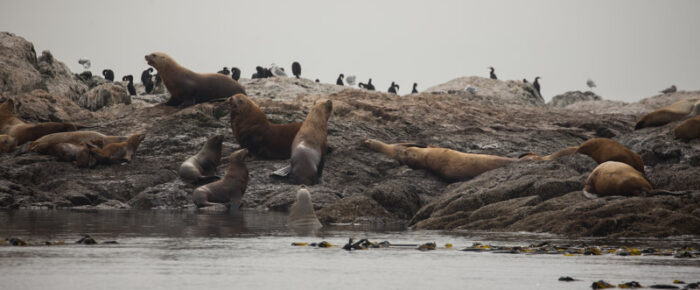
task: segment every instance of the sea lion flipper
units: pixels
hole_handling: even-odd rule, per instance
[[[291,165],[288,165],[271,173],[270,175],[272,176],[283,177],[288,177],[291,171]]]

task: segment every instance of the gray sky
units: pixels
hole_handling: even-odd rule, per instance
[[[183,65],[198,72],[216,72],[224,66],[241,68],[245,77],[250,77],[256,65],[268,66],[273,62],[289,70],[293,60],[301,63],[303,77],[334,83],[339,73],[355,74],[361,82],[372,76],[376,88],[385,92],[392,80],[400,83],[400,94],[410,93],[412,82],[418,82],[420,90],[458,77],[471,75],[488,76],[488,66],[494,66],[499,79],[532,79],[540,75],[545,100],[565,91],[586,89],[585,82],[590,76],[598,85],[596,92],[606,99],[632,101],[653,95],[674,83],[682,90],[700,90],[700,1],[599,0],[589,1],[538,0],[534,1],[305,1],[241,1],[123,0],[111,1],[77,0],[48,1],[42,0],[0,0],[0,30],[15,33],[34,43],[37,53],[48,49],[75,72],[83,71],[77,61],[81,56],[91,59],[93,73],[99,74],[103,68],[112,68],[119,79],[126,74],[133,74],[136,79],[147,66],[142,56],[154,51],[165,51]]]

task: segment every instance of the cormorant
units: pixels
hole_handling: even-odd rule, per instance
[[[301,67],[300,63],[295,61],[295,62],[292,63],[292,71],[293,75],[297,78],[300,78],[301,72]]]
[[[496,80],[498,79],[495,73],[495,69],[493,67],[489,67],[490,69],[490,78]]]
[[[136,95],[136,91],[133,82],[133,76],[131,75],[127,75],[122,78],[122,81],[128,81],[127,87],[128,91],[131,96]]]
[[[361,89],[362,88],[369,90],[375,90],[375,88],[372,83],[372,79],[371,78],[367,81],[369,82],[366,84],[360,82],[358,85]]]
[[[533,85],[539,95],[541,96],[540,87],[539,81],[537,81],[541,78],[539,76],[535,78]]]
[[[230,72],[227,67],[222,67],[224,68],[220,71],[217,72],[220,74],[222,74],[227,76],[231,73]]]
[[[149,69],[143,71],[141,77],[142,84],[144,85],[145,91],[148,95],[149,94],[153,91],[154,84],[152,80],[152,75],[150,74],[155,69],[151,68],[147,68]]]
[[[393,80],[390,87],[388,90],[389,93],[397,94],[397,89],[399,89],[399,85],[394,83]]]
[[[344,75],[341,73],[337,79],[336,84],[342,86],[344,85],[343,81]]]
[[[410,93],[414,94],[418,93],[417,87],[417,83],[414,83],[413,86],[412,92]]]
[[[665,94],[674,93],[677,91],[677,87],[674,85],[672,85],[672,86],[661,91],[661,93]]]
[[[240,78],[241,72],[239,68],[235,67],[231,67],[231,76],[234,80],[238,81]]]
[[[105,79],[111,82],[114,81],[114,72],[110,69],[104,69],[102,73]]]

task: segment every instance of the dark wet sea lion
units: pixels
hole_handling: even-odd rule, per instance
[[[205,184],[219,178],[216,175],[216,167],[220,164],[223,136],[224,135],[216,135],[205,142],[204,146],[201,149],[196,155],[189,157],[186,161],[182,163],[178,171],[180,178],[187,182],[197,184]]]
[[[223,179],[197,188],[192,195],[193,201],[199,208],[212,206],[222,204],[230,204],[231,209],[237,209],[239,208],[249,180],[248,171],[245,160],[248,154],[248,149],[240,149],[230,155],[227,171]]]

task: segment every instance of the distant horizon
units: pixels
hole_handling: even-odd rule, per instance
[[[419,91],[465,76],[489,77],[489,66],[494,66],[500,80],[532,80],[540,75],[543,96],[548,102],[553,96],[570,91],[587,91],[586,81],[589,77],[599,86],[591,90],[605,99],[631,102],[659,94],[662,89],[675,85],[682,91],[700,90],[700,34],[694,32],[700,21],[694,14],[700,10],[700,1],[684,0],[671,2],[651,0],[563,2],[553,0],[515,1],[381,1],[359,0],[350,5],[308,0],[257,3],[221,1],[194,2],[181,0],[120,1],[119,6],[98,1],[77,0],[54,2],[4,0],[0,12],[0,30],[11,32],[33,43],[39,56],[43,50],[48,50],[77,74],[84,70],[77,60],[84,56],[91,60],[93,74],[100,75],[103,68],[113,69],[117,78],[131,73],[137,79],[148,66],[142,56],[155,51],[167,52],[184,66],[197,72],[216,72],[225,67],[237,66],[242,70],[242,77],[249,78],[257,65],[269,67],[273,62],[282,67],[291,75],[291,62],[301,62],[302,77],[334,85],[338,74],[356,75],[359,83],[371,78],[377,90],[386,91],[393,80],[400,85],[399,95],[410,93],[413,82],[417,82]]]

